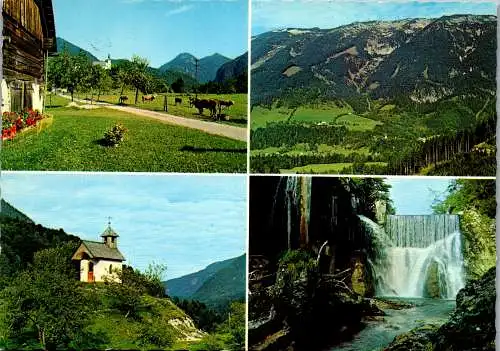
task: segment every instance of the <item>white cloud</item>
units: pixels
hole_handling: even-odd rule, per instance
[[[189,11],[194,8],[194,5],[183,5],[179,7],[168,11],[167,11],[165,15],[168,17],[169,16],[180,14]]]

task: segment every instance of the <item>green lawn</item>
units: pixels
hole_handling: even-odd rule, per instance
[[[23,133],[11,141],[4,141],[2,149],[2,169],[7,170],[48,170],[71,171],[134,171],[157,172],[219,172],[229,173],[246,171],[246,143],[208,134],[197,130],[165,124],[159,121],[107,109],[83,110],[76,108],[53,108],[46,111],[54,116],[53,123],[38,133],[34,132]],[[106,131],[116,123],[122,123],[128,130],[122,143],[116,148],[102,147],[99,142]]]
[[[206,120],[211,120],[209,110],[204,110],[202,115],[199,114],[197,109],[189,106],[189,99],[187,94],[158,94],[155,100],[151,102],[142,102],[142,95],[140,92],[137,105],[134,104],[135,100],[135,92],[128,91],[123,94],[129,97],[126,105],[143,109],[164,112],[164,96],[167,96],[168,113],[173,115]],[[227,121],[222,122],[229,124],[247,128],[247,94],[223,94],[219,95],[213,94],[199,94],[198,98],[230,100],[234,101],[234,105],[222,111],[229,116]],[[117,104],[119,97],[119,92],[100,96],[100,101]],[[182,103],[175,106],[175,97],[182,98]],[[90,94],[76,94],[80,98],[90,98]]]
[[[53,94],[49,93],[46,98],[45,104],[47,109],[67,106],[70,102],[71,101],[67,99],[58,95]],[[80,106],[82,104],[76,103]]]
[[[312,164],[304,166],[294,168],[290,170],[280,170],[280,173],[340,173],[344,168],[349,167],[353,165],[353,163],[336,163],[332,164]],[[366,162],[365,164],[368,166],[387,166],[387,163],[383,162]]]

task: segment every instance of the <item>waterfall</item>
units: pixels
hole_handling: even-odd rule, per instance
[[[427,216],[388,216],[386,224],[386,230],[366,217],[360,216],[372,237],[372,242],[376,249],[377,256],[371,264],[375,274],[377,295],[386,296],[417,297],[430,297],[429,289],[437,289],[441,298],[454,299],[457,293],[464,285],[464,274],[461,235],[459,231],[459,218],[455,215],[429,215]]]
[[[407,216],[389,215],[386,221],[386,231],[388,235],[395,243],[399,247],[418,247],[423,248],[427,247],[451,234],[459,231],[459,220],[457,215],[419,215]]]

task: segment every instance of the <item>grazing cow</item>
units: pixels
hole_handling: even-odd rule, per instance
[[[177,105],[178,104],[182,104],[182,98],[179,97],[175,97],[175,104]]]
[[[228,108],[233,105],[234,105],[234,101],[230,100],[228,101],[222,100],[218,100],[218,114],[220,118],[222,115],[222,109],[224,108]]]
[[[219,104],[221,108],[224,106],[226,108],[231,106],[234,105],[234,101],[231,100],[227,101],[223,100],[219,100]]]
[[[119,99],[120,103],[119,101],[120,104],[124,104],[126,100],[127,101],[128,100],[128,96],[124,95],[122,95],[122,97],[121,95]]]
[[[196,108],[198,109],[199,113],[199,114],[203,114],[203,109],[207,108],[210,112],[210,116],[215,118],[217,110],[217,106],[218,104],[216,100],[210,99],[199,99],[195,98],[191,100],[190,101],[190,105],[191,104]]]
[[[142,102],[144,103],[146,101],[154,101],[155,97],[155,95],[143,95],[142,98]]]

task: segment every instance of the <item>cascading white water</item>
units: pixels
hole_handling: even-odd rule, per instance
[[[388,216],[386,227],[387,231],[366,217],[360,216],[361,220],[366,224],[372,234],[372,239],[377,251],[377,261],[372,263],[377,284],[376,289],[377,295],[388,296],[415,297],[426,297],[426,285],[430,274],[435,274],[434,280],[439,284],[440,298],[454,299],[457,293],[464,285],[464,274],[461,235],[459,231],[459,217],[454,215],[430,215],[428,216]]]

